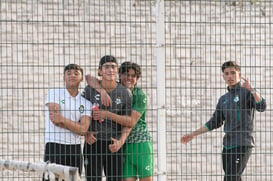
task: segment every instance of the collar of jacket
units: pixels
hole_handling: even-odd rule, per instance
[[[241,87],[241,83],[240,82],[235,85],[236,86],[231,87],[227,87],[228,91],[234,93],[235,91],[240,89]]]

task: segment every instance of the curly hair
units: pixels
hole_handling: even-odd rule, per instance
[[[141,76],[141,67],[137,64],[132,62],[126,61],[127,62],[123,62],[120,67],[119,69],[119,73],[121,74],[126,73],[130,70],[128,69],[133,69],[135,71],[137,79],[138,78]]]

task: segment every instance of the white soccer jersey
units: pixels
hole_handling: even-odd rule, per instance
[[[54,103],[59,104],[61,108],[61,112],[63,116],[73,121],[80,121],[81,117],[86,115],[91,117],[91,111],[92,105],[90,101],[81,96],[80,91],[76,97],[72,97],[68,91],[64,88],[62,89],[50,89],[48,94],[47,96],[46,105],[49,103]],[[67,129],[62,128],[54,125],[50,120],[48,107],[47,106],[46,113],[46,120],[45,141],[46,143],[51,142],[63,144],[81,144],[81,139],[80,135],[74,133]]]

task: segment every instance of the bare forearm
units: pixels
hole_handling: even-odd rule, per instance
[[[87,132],[89,127],[89,123],[88,119],[85,123],[81,124],[78,122],[73,121],[66,118],[65,117],[62,123],[63,127],[66,129],[70,130],[70,131],[79,135],[83,135],[82,136],[86,135]]]
[[[126,116],[118,115],[114,113],[107,111],[106,113],[106,117],[123,126],[131,128],[135,126],[134,125],[136,124],[136,120],[135,122],[131,115]]]
[[[197,130],[185,135],[181,137],[181,141],[183,144],[187,144],[189,142],[197,136],[203,133],[205,133],[209,131],[209,129],[204,125],[198,129]]]
[[[99,92],[101,92],[102,88],[98,80],[97,78],[96,80],[96,78],[89,75],[87,75],[88,79],[87,80],[87,84],[98,91]]]
[[[209,130],[204,124],[203,126],[196,130],[191,133],[194,137],[195,137],[201,134],[208,132]]]
[[[124,127],[123,127],[122,131],[122,135],[120,139],[120,141],[122,142],[122,146],[124,144],[131,131],[132,128]]]

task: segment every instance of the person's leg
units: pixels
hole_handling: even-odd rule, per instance
[[[252,151],[252,147],[248,147],[244,146],[245,147],[242,147],[238,150],[239,154],[237,160],[239,167],[238,165],[238,170],[236,170],[238,175],[240,175],[240,177],[241,177],[246,167]]]
[[[51,149],[49,148],[51,148],[50,144],[52,143],[46,143],[45,148],[44,158],[44,162],[46,162],[50,161]]]
[[[61,145],[56,143],[47,143],[46,146],[45,150],[44,161],[47,162],[59,164],[61,164]]]
[[[102,178],[103,158],[101,152],[102,145],[101,144],[101,140],[100,142],[99,140],[91,145],[90,145],[86,143],[84,145],[84,161],[86,180],[89,181],[101,181],[102,179]]]
[[[64,157],[66,158],[65,163],[70,166],[77,167],[79,172],[79,175],[81,175],[82,171],[82,166],[83,160],[82,156],[81,145],[79,144],[77,145],[67,145],[65,146],[65,150],[61,151],[64,153]]]
[[[66,158],[63,155],[62,150],[65,150],[64,145],[56,143],[47,143],[45,147],[44,163],[45,162],[60,164],[65,165],[66,161],[65,162]],[[46,181],[48,180],[44,174],[43,177],[42,181]]]
[[[137,178],[137,169],[136,165],[137,159],[134,155],[135,151],[134,148],[134,144],[128,144],[128,143],[124,145],[123,158],[124,158],[123,169],[123,181],[135,181]]]
[[[123,178],[123,181],[136,181],[138,179],[134,178]]]
[[[111,144],[111,141],[109,141],[104,144],[106,144],[105,147],[107,150],[106,157],[106,161],[104,165],[105,167],[105,174],[107,178],[107,181],[122,181],[123,169],[123,153],[121,148],[118,152],[113,153],[109,151],[108,145]]]
[[[153,179],[153,177],[151,176],[147,177],[138,179],[141,181],[152,181]]]
[[[154,172],[154,157],[153,144],[150,142],[146,142],[144,143],[136,143],[126,144],[124,148],[124,161],[123,176],[124,180],[135,180],[138,176],[140,181],[152,181]]]
[[[151,181],[153,180],[154,168],[154,155],[153,146],[152,142],[144,142],[146,143],[141,143],[135,144],[138,161],[137,159],[137,167],[139,178],[140,181]]]
[[[229,150],[225,149],[224,148],[222,154],[223,168],[225,172],[224,181],[241,181],[242,179],[241,177],[243,172],[246,167],[248,161],[251,154],[252,148],[246,147],[238,147]]]
[[[47,162],[52,163],[61,164],[61,158],[60,149],[61,145],[56,143],[46,143],[45,147],[44,162]],[[42,179],[43,181],[47,181],[49,180],[45,174],[43,174],[43,178]]]
[[[150,177],[141,178],[138,180],[143,181],[152,181],[153,180],[152,176]],[[123,181],[135,181],[138,179],[134,178],[124,178]]]
[[[226,150],[228,149],[223,149],[222,157],[223,163],[223,169],[225,173],[224,180],[225,181],[241,181],[241,178],[236,175],[237,166],[236,161],[237,156],[236,149],[237,148],[233,148],[233,149]]]

